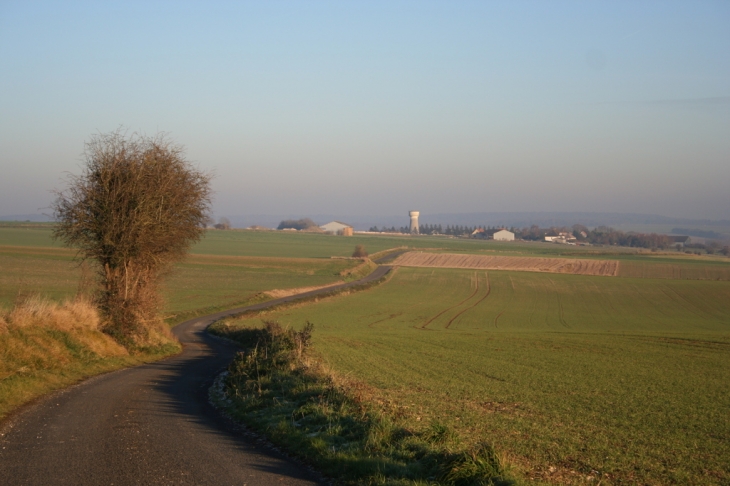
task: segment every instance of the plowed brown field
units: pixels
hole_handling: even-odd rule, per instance
[[[462,268],[475,269],[524,271],[605,276],[618,276],[619,262],[614,260],[562,259],[558,258],[524,257],[492,256],[413,252],[408,252],[397,258],[392,264],[401,266],[420,267]]]

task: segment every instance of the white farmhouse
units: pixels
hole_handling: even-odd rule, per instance
[[[514,241],[514,233],[505,229],[500,229],[502,230],[496,231],[493,235],[493,240],[500,241]]]
[[[320,229],[327,233],[333,234],[337,234],[351,236],[353,230],[352,226],[346,224],[338,221],[333,221],[321,226],[320,225]]]
[[[576,244],[576,238],[573,234],[566,232],[561,232],[557,235],[545,236],[545,241],[554,243],[574,245]]]

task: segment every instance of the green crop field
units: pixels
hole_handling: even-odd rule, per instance
[[[578,248],[552,244],[517,242],[511,243],[437,237],[419,237],[376,235],[358,235],[350,238],[319,234],[266,231],[214,231],[208,232],[203,240],[193,247],[191,258],[176,267],[166,282],[167,314],[245,303],[259,292],[272,289],[323,285],[338,280],[338,274],[353,263],[329,260],[331,256],[349,256],[357,244],[362,244],[371,253],[391,248],[406,246],[419,249],[498,255],[617,259],[621,261],[619,276],[730,280],[730,260],[722,257],[694,257],[679,253],[655,254],[623,248]],[[78,289],[80,271],[73,259],[73,252],[63,248],[51,238],[52,224],[0,224],[0,305],[10,306],[19,295],[38,292],[55,299],[73,295]],[[226,261],[226,257],[264,257],[270,260]],[[277,258],[285,258],[287,263],[275,262]]]
[[[196,255],[177,265],[165,279],[163,286],[166,303],[165,313],[169,316],[199,310],[238,306],[255,299],[259,293],[270,290],[326,285],[343,279],[339,273],[353,266],[354,262],[350,260],[260,258],[232,257],[211,257]],[[0,247],[0,305],[9,308],[18,298],[38,293],[56,300],[72,297],[78,291],[82,272],[70,251],[58,249],[15,248],[9,249]]]
[[[262,292],[270,290],[327,285],[343,279],[339,273],[357,264],[351,260],[295,258],[249,257],[193,255],[184,262],[177,265],[165,284],[165,293],[170,313],[188,312],[213,306],[220,308],[238,306],[250,301]]]
[[[53,240],[51,236],[52,230],[52,225],[48,224],[30,224],[26,225],[2,223],[0,226],[0,246],[10,246],[61,247],[61,244]]]
[[[716,260],[700,259],[694,260],[687,258],[682,259],[674,258],[646,258],[642,260],[627,260],[620,263],[618,275],[626,277],[679,279],[700,280],[719,280],[730,281],[730,263],[726,260]]]
[[[377,234],[357,234],[351,237],[340,237],[316,233],[296,232],[232,230],[209,230],[202,241],[192,247],[192,253],[218,255],[233,255],[305,258],[318,258],[334,256],[349,256],[356,244],[362,244],[371,253],[402,246],[437,251],[514,255],[556,256],[569,255],[590,258],[604,258],[607,253],[617,258],[629,257],[642,250],[618,247],[577,247],[538,242],[499,242],[475,239],[438,236],[420,236]],[[51,238],[52,224],[0,224],[0,246],[62,246]],[[684,254],[673,252],[679,258],[683,258]]]
[[[218,241],[213,238],[213,242],[205,240],[201,244],[215,255],[205,255],[198,251],[174,267],[165,280],[163,287],[166,303],[165,314],[184,316],[195,311],[211,310],[242,305],[258,298],[259,293],[270,290],[327,285],[342,280],[340,273],[356,265],[356,261],[330,259],[325,250],[320,251],[317,258],[283,258],[281,249],[276,257],[255,257],[266,244],[239,238],[236,245],[226,246],[225,239]],[[83,270],[74,259],[74,252],[54,244],[49,225],[25,227],[9,226],[0,227],[0,306],[10,307],[18,298],[37,293],[58,300],[72,296],[78,291]],[[350,242],[347,246],[351,252],[355,245]]]
[[[653,252],[641,249],[611,246],[590,246],[580,247],[541,242],[499,242],[484,240],[435,236],[381,235],[356,235],[352,237],[341,237],[322,234],[274,231],[220,230],[209,230],[202,241],[192,247],[192,254],[302,258],[328,258],[332,256],[350,256],[356,244],[362,244],[370,254],[392,248],[402,247],[430,251],[464,252],[470,254],[486,254],[490,255],[612,259],[643,265],[664,264],[672,265],[715,266],[730,268],[730,259],[722,256],[694,256],[672,250],[664,252]],[[51,238],[52,224],[10,225],[0,223],[0,246],[11,246],[62,247]]]
[[[178,317],[254,301],[266,290],[325,285],[341,279],[340,273],[356,263],[329,257],[349,255],[358,243],[372,253],[394,247],[478,254],[613,259],[620,260],[619,277],[597,277],[519,272],[400,268],[387,283],[369,290],[265,314],[244,324],[272,318],[297,327],[308,320],[316,324],[315,348],[337,373],[352,377],[373,388],[383,403],[395,404],[407,428],[417,429],[439,419],[465,444],[487,439],[522,477],[554,483],[647,483],[723,484],[730,481],[730,422],[726,413],[730,406],[730,308],[729,259],[721,257],[698,257],[677,252],[655,253],[612,247],[577,248],[543,243],[506,243],[436,237],[369,235],[342,237],[315,234],[255,231],[209,231],[185,262],[178,264],[165,281],[166,314]],[[51,240],[51,225],[0,225],[0,305],[9,306],[20,296],[37,292],[60,300],[77,292],[82,270],[73,260],[74,253]]]
[[[406,235],[397,236],[377,235],[358,235],[351,237],[342,237],[313,233],[282,232],[278,231],[209,230],[202,241],[191,248],[194,254],[301,258],[328,258],[332,256],[350,256],[355,246],[360,243],[371,253],[406,245],[421,248],[442,248],[457,251],[477,252],[486,248],[511,251],[513,247],[500,243],[495,244],[477,240],[436,237],[423,237],[413,238]],[[0,225],[0,246],[49,246],[60,247],[60,244],[51,238],[52,224],[23,226],[15,225]],[[550,249],[552,245],[538,245]]]
[[[463,444],[487,439],[522,478],[553,483],[650,484],[727,484],[730,480],[730,380],[730,283],[719,281],[600,277],[514,272],[400,268],[387,283],[360,293],[329,298],[312,305],[302,305],[236,321],[237,325],[249,325],[272,319],[298,328],[307,320],[315,324],[315,349],[334,371],[372,386],[381,400],[401,410],[402,425],[415,431],[436,419],[449,427]]]

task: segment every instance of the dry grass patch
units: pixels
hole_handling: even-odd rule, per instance
[[[346,282],[340,280],[331,284],[320,286],[304,287],[285,289],[275,289],[264,292],[264,295],[273,299],[276,299],[298,294],[312,291],[330,287],[336,285],[342,284]]]
[[[466,269],[503,270],[557,273],[584,275],[611,276],[618,276],[619,262],[615,260],[601,260],[524,257],[448,254],[409,252],[399,256],[392,265],[415,267],[461,268]]]
[[[87,299],[78,298],[60,303],[38,296],[32,296],[20,301],[12,310],[0,310],[0,419],[18,406],[46,393],[69,385],[96,374],[156,359],[177,352],[180,347],[172,338],[166,326],[152,326],[152,330],[144,336],[138,336],[136,346],[129,350],[102,331],[104,324],[97,310]]]

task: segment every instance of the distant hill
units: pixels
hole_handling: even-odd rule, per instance
[[[419,220],[428,224],[455,224],[466,225],[485,224],[493,226],[499,225],[521,227],[529,226],[536,224],[542,227],[559,226],[570,226],[574,224],[581,224],[591,227],[601,226],[640,225],[659,225],[657,224],[730,227],[730,220],[706,220],[686,218],[677,218],[655,215],[632,213],[565,212],[526,212],[462,213],[449,213],[428,215],[422,212]]]
[[[685,235],[704,238],[707,239],[718,239],[718,240],[726,238],[726,235],[724,235],[715,231],[707,230],[696,229],[682,228],[672,228],[671,233],[679,235]]]

